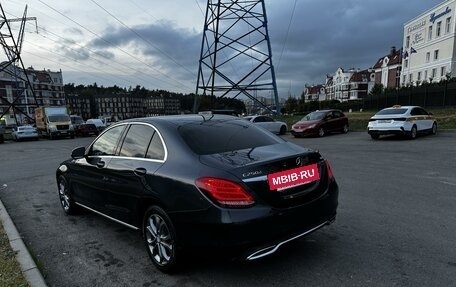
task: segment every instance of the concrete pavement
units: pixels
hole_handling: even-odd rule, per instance
[[[31,287],[45,287],[47,286],[41,273],[34,261],[23,241],[0,198],[0,219],[9,240],[9,242],[13,250],[16,254],[16,257],[20,265],[22,271],[25,277],[29,283]],[[0,191],[8,187],[4,183],[4,185],[0,187]]]

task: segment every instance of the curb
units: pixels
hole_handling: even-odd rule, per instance
[[[30,254],[18,232],[5,207],[0,198],[0,219],[3,224],[4,229],[8,237],[11,246],[21,267],[21,269],[26,279],[29,283],[31,287],[45,287],[47,286],[41,273]]]

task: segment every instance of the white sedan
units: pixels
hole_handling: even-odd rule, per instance
[[[374,139],[378,139],[380,135],[395,134],[405,135],[412,139],[416,138],[418,134],[437,134],[437,122],[431,113],[429,113],[419,106],[403,106],[395,105],[395,106],[381,110],[372,117],[371,118],[368,124],[368,134]]]
[[[288,128],[287,129],[287,125],[285,122],[277,121],[270,117],[268,116],[259,115],[255,116],[247,116],[243,118],[273,133],[282,135],[286,133]]]
[[[16,128],[12,131],[12,138],[16,141],[18,141],[26,139],[31,139],[38,140],[39,136],[37,132],[36,128],[33,127],[28,125],[23,125],[25,126],[20,126]]]

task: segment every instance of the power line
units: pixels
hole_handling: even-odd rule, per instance
[[[57,13],[62,16],[69,20],[78,26],[95,36],[105,42],[111,45],[120,51],[121,51],[127,55],[148,67],[167,78],[168,78],[174,81],[183,87],[189,88],[184,84],[177,80],[170,77],[159,70],[143,61],[137,57],[126,51],[122,49],[113,43],[105,39],[96,33],[87,28],[76,21],[65,15],[56,9],[41,0],[37,0],[41,3]]]
[[[122,25],[129,30],[146,43],[158,51],[171,60],[176,64],[184,69],[188,72],[192,74],[194,73],[190,71],[190,70],[178,62],[172,57],[155,45],[153,44],[148,40],[143,37],[137,32],[131,28],[118,18],[94,0],[90,0],[100,8],[117,21]]]
[[[79,44],[73,41],[60,36],[57,34],[50,31],[43,27],[38,26],[40,30],[46,33],[53,35],[58,38],[64,41],[71,42],[80,47],[85,49],[94,54],[105,59],[107,59],[105,55],[101,54],[98,52],[86,47]],[[181,87],[175,85],[175,84],[171,83],[159,78],[151,76],[148,74],[146,74],[142,71],[128,66],[113,59],[108,59],[109,61],[114,62],[120,65],[132,70],[137,73],[139,73],[147,77],[150,77],[169,85],[175,86],[175,87],[180,89]],[[76,50],[69,46],[61,43],[55,40],[45,36],[40,32],[40,36],[56,43],[71,50],[77,52],[75,53],[81,54],[81,52]],[[125,73],[126,72],[115,67],[110,64],[91,57],[94,60],[98,62],[112,67],[117,70]],[[76,60],[79,63],[86,66],[91,67],[90,65],[84,64]],[[60,56],[67,58],[70,58],[61,54]],[[52,53],[56,53],[49,50],[42,48]],[[142,79],[147,82],[150,79]],[[7,13],[10,15],[14,16],[12,13]],[[33,45],[31,42],[27,41],[29,43]]]
[[[279,68],[281,61],[282,57],[284,53],[285,48],[287,41],[290,29],[294,15],[296,8],[297,4],[297,0],[295,0],[290,19],[287,30],[285,37],[284,43],[282,49],[279,59],[278,63],[277,68]]]

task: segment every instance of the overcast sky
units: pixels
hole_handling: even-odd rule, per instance
[[[182,93],[195,93],[204,19],[207,0],[83,0],[8,0],[1,3],[7,18],[21,17],[27,4],[29,17],[37,17],[38,34],[35,30],[34,22],[28,21],[22,52],[22,57],[26,67],[32,66],[36,69],[62,70],[65,83],[90,84],[95,82],[99,85],[126,87],[140,85],[150,89],[162,89]],[[366,69],[373,66],[378,59],[387,54],[392,46],[402,47],[403,24],[443,1],[430,0],[265,0],[272,48],[273,63],[280,97],[299,96],[307,84],[323,84],[327,73],[335,73],[337,67]],[[16,34],[20,23],[11,23]],[[7,60],[2,51],[0,61]]]

